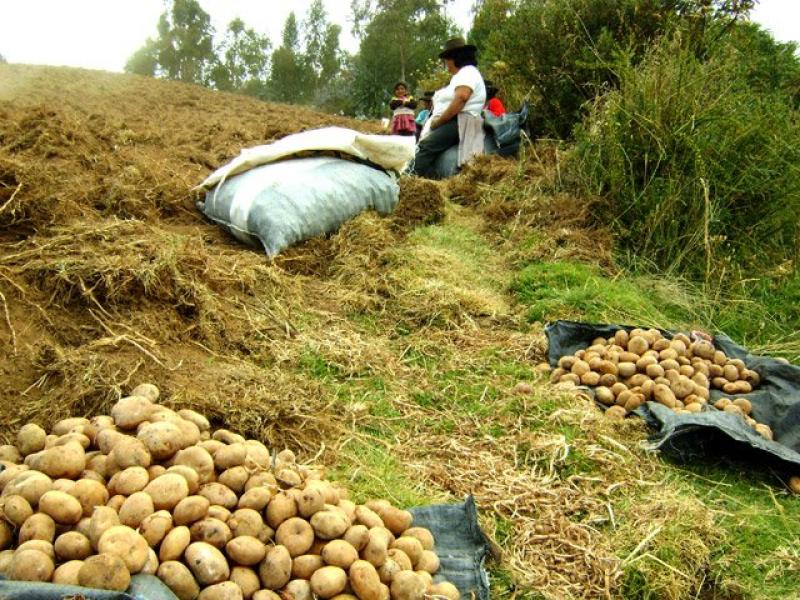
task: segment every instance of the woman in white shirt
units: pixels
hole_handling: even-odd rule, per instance
[[[433,175],[435,162],[439,155],[451,147],[459,144],[459,126],[457,118],[460,112],[480,119],[482,109],[486,101],[486,90],[482,76],[477,67],[476,46],[465,43],[464,38],[455,38],[447,41],[439,57],[444,59],[446,68],[453,76],[448,86],[437,91],[434,97],[434,105],[432,114],[426,125],[427,131],[423,131],[414,161],[413,173],[429,177]]]

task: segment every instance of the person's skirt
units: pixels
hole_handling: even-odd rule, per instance
[[[393,117],[391,125],[391,133],[395,135],[416,135],[416,125],[414,112],[406,108],[403,112],[399,113],[396,111]]]

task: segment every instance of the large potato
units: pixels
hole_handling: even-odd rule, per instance
[[[440,561],[437,555],[432,550],[423,550],[422,554],[415,566],[415,569],[419,571],[425,571],[434,575],[439,569],[440,565]]]
[[[393,579],[391,585],[391,595],[392,599],[401,600],[423,600],[425,595],[426,587],[425,580],[414,572],[410,571],[400,571]]]
[[[78,575],[79,586],[124,592],[130,584],[130,574],[124,561],[117,555],[103,553],[86,558],[79,570]]]
[[[144,488],[144,492],[152,498],[156,510],[171,510],[182,500],[187,497],[189,493],[189,489],[187,481],[184,477],[176,473],[165,473],[152,481]]]
[[[112,527],[120,525],[119,517],[116,511],[110,507],[104,506],[95,507],[90,519],[89,528],[89,538],[94,548],[98,549],[98,544],[103,533]]]
[[[223,582],[209,586],[203,589],[198,596],[198,600],[243,600],[243,591],[237,584],[231,581],[225,581]]]
[[[382,586],[377,570],[370,562],[362,560],[358,560],[350,567],[349,574],[350,584],[353,590],[360,600],[382,600],[381,590]]]
[[[277,543],[286,547],[291,557],[299,556],[306,553],[314,542],[315,535],[314,530],[310,524],[305,520],[299,517],[292,517],[280,524],[276,530],[275,535],[275,539]]]
[[[52,583],[60,585],[72,585],[76,586],[80,585],[79,580],[79,571],[83,564],[83,560],[70,560],[56,568],[52,577]]]
[[[118,468],[123,469],[136,466],[147,468],[151,465],[152,459],[150,452],[142,441],[135,437],[125,436],[117,441],[108,456]]]
[[[257,573],[251,568],[240,566],[236,566],[231,569],[230,581],[236,584],[241,590],[243,600],[250,600],[254,594],[262,587]]]
[[[121,524],[135,529],[139,527],[144,520],[155,512],[153,500],[150,495],[144,492],[137,492],[126,498],[119,511],[119,519]]]
[[[36,424],[28,423],[19,430],[16,440],[16,446],[22,456],[26,456],[33,453],[38,452],[44,449],[47,435],[44,429]]]
[[[359,552],[365,548],[369,540],[369,530],[365,525],[359,524],[358,525],[354,525],[348,528],[343,537],[343,539],[353,546]]]
[[[175,507],[173,511],[174,520],[176,525],[189,525],[206,517],[210,506],[210,502],[207,498],[197,495],[189,496],[181,500]]]
[[[137,395],[133,395],[120,399],[111,409],[111,415],[116,425],[121,429],[134,429],[141,423],[148,420],[156,407],[147,397]]]
[[[327,540],[335,539],[344,535],[350,525],[344,513],[331,510],[324,510],[315,513],[311,518],[310,522],[316,534],[320,539]]]
[[[226,547],[226,553],[232,560],[241,565],[248,566],[254,565],[260,563],[264,558],[266,554],[266,545],[256,538],[251,536],[240,536],[234,538],[227,542]]]
[[[259,564],[259,577],[264,588],[271,590],[278,590],[287,584],[291,576],[292,564],[292,559],[288,550],[284,546],[276,545],[268,550],[264,560]]]
[[[82,508],[82,514],[85,518],[91,516],[95,507],[105,505],[109,498],[109,494],[107,488],[100,482],[93,480],[84,478],[77,481],[69,493],[78,500]]]
[[[258,537],[262,530],[264,525],[261,515],[257,510],[246,508],[240,508],[232,513],[227,523],[235,537],[242,536],[249,536]]]
[[[380,567],[386,559],[392,534],[389,530],[382,527],[374,527],[369,530],[369,540],[362,552],[362,557],[376,567]]]
[[[160,564],[157,571],[157,575],[171,590],[180,600],[194,600],[200,592],[200,588],[190,570],[183,563],[176,561],[167,561]]]
[[[30,540],[23,543],[19,544],[15,550],[15,552],[20,552],[24,550],[31,549],[38,550],[48,555],[51,559],[55,560],[56,557],[53,543],[42,540]]]
[[[238,466],[244,465],[247,454],[247,446],[243,443],[236,443],[219,448],[214,455],[214,464],[219,471],[223,471]]]
[[[22,496],[32,507],[37,505],[41,496],[52,488],[53,482],[51,478],[44,474],[33,470],[20,470],[5,486],[2,493],[3,496],[16,495]]]
[[[173,526],[173,517],[168,511],[162,510],[153,513],[143,519],[139,527],[139,532],[149,544],[151,548],[157,546],[164,538]]]
[[[421,543],[424,550],[433,550],[434,546],[434,537],[428,529],[423,527],[413,527],[406,530],[403,534],[405,536],[409,536],[417,538]]]
[[[276,495],[272,498],[267,506],[266,513],[266,521],[269,526],[275,529],[286,520],[297,515],[297,504],[294,498],[283,492]]]
[[[98,543],[98,551],[102,554],[109,554],[121,557],[131,575],[140,572],[147,562],[149,546],[144,538],[134,530],[124,525],[118,525],[110,528],[103,533]]]
[[[198,491],[198,494],[208,499],[212,505],[217,505],[222,506],[229,510],[234,509],[238,503],[238,498],[232,490],[223,484],[212,482],[202,485]]]
[[[359,558],[357,550],[348,542],[342,539],[330,541],[324,546],[321,554],[326,564],[339,567],[343,569],[348,569]]]
[[[13,580],[40,582],[48,582],[51,580],[55,567],[53,560],[46,553],[33,549],[16,551],[8,567],[9,578]]]
[[[23,497],[19,495],[10,495],[3,498],[0,505],[3,516],[12,524],[17,527],[21,526],[27,518],[33,514],[33,510],[29,502]]]
[[[54,446],[44,450],[36,455],[30,464],[31,468],[40,471],[52,478],[78,479],[86,467],[85,451],[82,445],[76,442],[70,442],[62,446]]]
[[[185,554],[186,562],[198,582],[202,585],[206,586],[221,582],[229,578],[230,572],[229,566],[223,554],[216,547],[204,542],[194,542],[187,547]]]
[[[149,474],[146,468],[139,466],[133,466],[125,469],[114,474],[108,484],[108,489],[110,493],[128,496],[141,491],[146,487],[149,482]]]
[[[21,543],[31,540],[43,540],[52,543],[54,539],[56,527],[54,520],[48,515],[41,513],[35,513],[26,520],[21,527],[18,534],[18,542]]]
[[[346,573],[342,568],[335,566],[325,566],[314,573],[310,580],[312,591],[317,596],[325,599],[330,598],[342,592],[345,588],[348,582],[348,578]]]
[[[390,546],[391,549],[398,549],[403,551],[409,558],[414,566],[416,566],[422,556],[424,549],[420,541],[416,537],[408,536],[403,536],[396,539]]]
[[[232,537],[230,529],[225,522],[212,518],[208,518],[195,522],[190,528],[191,540],[194,542],[205,542],[217,548],[222,549]]]
[[[272,497],[272,491],[265,486],[251,488],[243,493],[239,498],[238,507],[241,509],[252,509],[258,511],[260,511],[264,509],[270,501]]]

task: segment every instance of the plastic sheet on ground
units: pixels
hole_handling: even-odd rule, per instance
[[[211,174],[199,185],[194,189],[210,189],[228,178],[258,166],[283,160],[302,153],[312,151],[321,151],[345,154],[373,163],[385,169],[401,172],[413,157],[415,149],[415,141],[413,137],[363,134],[351,129],[336,127],[330,127],[302,132],[287,136],[269,144],[242,149],[239,156]]]
[[[734,395],[746,398],[752,403],[752,417],[772,428],[774,441],[767,440],[757,433],[738,416],[717,410],[710,406],[701,414],[677,414],[659,403],[649,402],[634,411],[657,430],[652,439],[657,448],[681,460],[719,452],[723,448],[727,455],[758,461],[795,474],[800,467],[800,367],[783,363],[769,357],[755,356],[722,333],[714,336],[714,346],[731,357],[743,360],[749,369],[757,371],[762,379],[759,385],[752,393]],[[610,337],[618,329],[632,330],[635,326],[558,321],[547,325],[546,332],[549,342],[548,361],[555,368],[559,358],[587,347],[598,337]],[[718,390],[711,390],[712,402],[727,395]],[[672,337],[671,332],[662,331],[666,337]]]
[[[66,598],[92,600],[178,600],[172,591],[157,577],[150,575],[136,575],[131,578],[131,584],[126,592],[116,592],[83,587],[31,582],[11,581],[0,578],[0,600],[62,600]]]

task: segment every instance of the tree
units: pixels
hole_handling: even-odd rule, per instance
[[[395,82],[399,79],[405,80],[413,87],[422,75],[429,72],[443,42],[457,33],[454,24],[443,14],[442,7],[444,3],[433,0],[377,0],[374,10],[362,4],[355,8],[373,11],[353,17],[364,23],[358,56],[354,63],[354,91],[359,112],[370,115],[380,114]]]
[[[290,12],[284,25],[282,36],[282,45],[274,51],[272,58],[272,65],[268,88],[270,98],[279,101],[302,104],[312,101],[315,81],[313,71],[308,65],[299,47],[299,29],[294,12]]]
[[[225,38],[218,48],[219,61],[212,70],[212,79],[217,89],[228,90],[256,90],[262,88],[268,74],[269,54],[271,43],[268,37],[259,34],[251,28],[247,28],[244,22],[237,17],[228,26]]]
[[[514,6],[512,0],[476,0],[473,9],[474,16],[472,26],[469,33],[469,42],[476,45],[481,55],[485,55],[490,50],[489,45],[489,39],[492,33],[498,29],[502,28],[507,18],[512,14]]]
[[[204,11],[196,0],[168,0],[167,10],[160,16],[158,24],[158,37],[147,41],[128,61],[125,70],[145,74],[150,74],[165,78],[206,85],[210,84],[210,74],[217,61],[214,51],[213,40],[214,31],[208,14]]]

